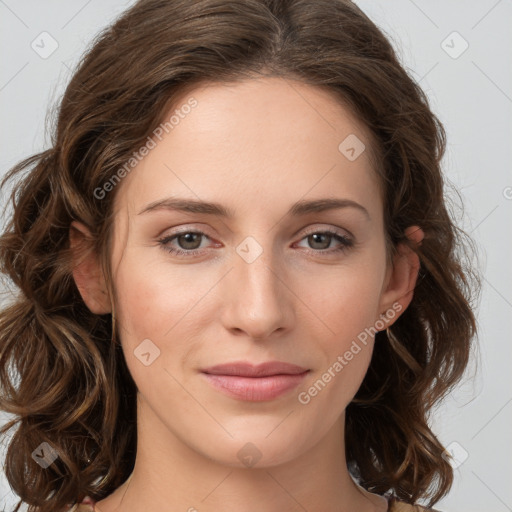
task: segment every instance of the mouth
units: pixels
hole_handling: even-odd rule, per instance
[[[208,383],[215,389],[231,397],[246,401],[267,401],[275,399],[288,393],[300,384],[310,370],[293,364],[275,361],[255,365],[245,362],[237,362],[218,365],[201,370]]]

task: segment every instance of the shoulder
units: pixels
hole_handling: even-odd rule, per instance
[[[87,497],[82,501],[83,502],[77,503],[69,508],[66,512],[95,512],[95,503],[91,498]]]
[[[67,512],[95,512],[95,510],[94,505],[79,503],[73,506],[66,511]]]
[[[442,512],[438,510],[430,508],[426,508],[422,506],[418,505],[413,505],[394,499],[393,498],[390,502],[389,512]]]

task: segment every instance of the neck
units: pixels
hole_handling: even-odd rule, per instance
[[[141,512],[149,510],[181,510],[189,512],[204,512],[221,510],[225,512],[251,512],[263,510],[270,512],[294,511],[323,512],[327,511],[346,512],[357,510],[361,512],[383,512],[387,510],[387,503],[385,499],[365,491],[354,482],[347,469],[344,444],[344,413],[333,425],[319,443],[302,452],[298,457],[272,465],[248,467],[236,467],[220,463],[205,456],[183,442],[161,422],[150,407],[138,395],[138,446],[134,469],[128,480],[111,495],[95,505],[97,512]]]

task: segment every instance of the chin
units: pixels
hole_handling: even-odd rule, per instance
[[[233,438],[222,437],[222,441],[217,438],[213,440],[208,447],[197,447],[197,451],[204,454],[208,458],[226,466],[236,468],[251,468],[260,469],[278,466],[298,457],[301,452],[298,447],[304,444],[287,431],[279,433],[275,432],[268,435],[276,426],[275,421],[270,429],[252,431],[246,429],[238,433],[232,432]]]

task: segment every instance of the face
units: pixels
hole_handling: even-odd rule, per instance
[[[376,330],[382,330],[382,315],[396,319],[404,305],[404,292],[412,283],[396,276],[386,259],[382,201],[378,182],[369,160],[369,140],[363,127],[328,93],[300,83],[272,77],[226,85],[210,84],[193,90],[175,109],[192,97],[198,102],[173,127],[123,180],[116,191],[112,262],[116,299],[116,320],[127,364],[138,388],[146,428],[163,435],[210,459],[234,466],[248,465],[243,452],[259,457],[259,466],[279,464],[299,456],[342,425],[344,411],[359,387],[369,366]],[[208,367],[241,361],[254,365],[276,361],[296,365],[302,369],[269,368],[274,377],[233,376],[233,368],[205,374]],[[181,210],[186,201],[215,203],[219,208],[205,206]],[[338,201],[338,207],[321,208],[324,199]]]

